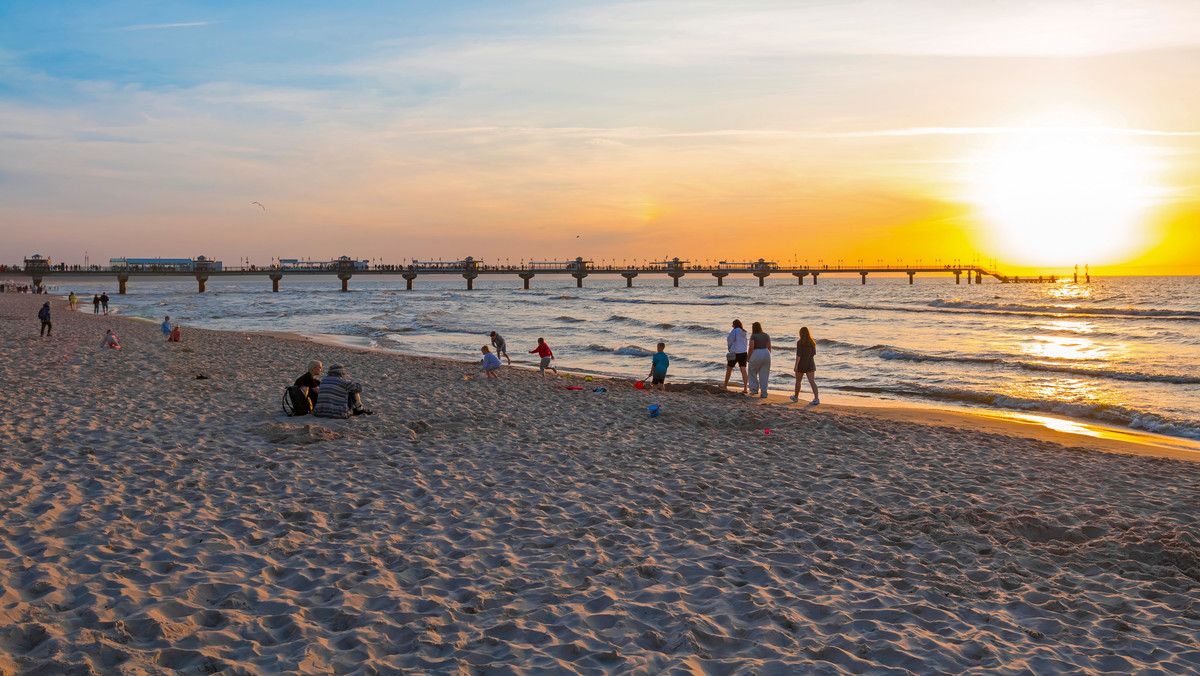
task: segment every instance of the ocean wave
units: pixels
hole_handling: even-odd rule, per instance
[[[838,389],[868,393],[885,394],[922,398],[961,404],[978,405],[995,408],[1056,414],[1074,418],[1124,426],[1132,429],[1191,439],[1200,439],[1200,424],[1190,421],[1174,419],[1161,415],[1112,404],[1100,404],[1074,403],[1065,401],[1016,397],[1000,394],[961,389],[944,388],[905,382],[893,387],[841,385]]]
[[[937,299],[929,303],[929,307],[958,309],[1064,315],[1089,315],[1127,317],[1159,317],[1189,319],[1200,319],[1200,312],[1186,310],[1166,309],[1150,309],[1134,308],[1069,306],[1055,305],[1038,305],[1018,303],[993,303],[955,299],[949,300]]]
[[[931,302],[926,306],[869,305],[828,301],[817,303],[818,307],[862,311],[874,311],[928,313],[976,314],[1010,316],[1036,317],[1040,318],[1068,316],[1082,318],[1157,319],[1191,321],[1200,321],[1200,312],[1180,310],[1097,308],[991,303],[980,303],[972,301],[943,301],[939,299]]]
[[[1003,366],[1033,371],[1069,374],[1095,378],[1139,382],[1152,382],[1174,384],[1200,384],[1200,377],[1174,374],[1145,373],[1115,370],[1108,366],[1097,368],[1039,362],[1033,362],[995,357],[980,357],[961,355],[932,355],[906,350],[885,345],[877,345],[867,349],[876,353],[881,359],[917,362],[944,362]]]
[[[652,356],[656,350],[648,350],[639,346],[631,345],[625,346],[618,348],[613,348],[597,344],[590,344],[587,349],[594,352],[607,353],[630,356]]]
[[[564,315],[562,316],[556,317],[556,320],[571,323],[580,323],[590,321],[588,320]]]
[[[674,300],[648,299],[616,298],[603,297],[596,300],[601,302],[614,303],[623,303],[643,305],[670,305],[693,306],[705,306],[709,307],[726,306],[729,304],[718,302],[709,302]]]

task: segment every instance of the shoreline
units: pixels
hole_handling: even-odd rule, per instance
[[[878,398],[827,391],[820,409],[890,420],[934,424],[953,427],[965,424],[997,433],[1110,452],[1118,452],[1200,462],[1200,440],[1165,435],[1046,413],[1028,413],[1009,410]],[[381,347],[368,338],[324,333],[305,334],[285,331],[245,331],[214,329],[202,329],[225,333],[263,336],[414,359],[424,359],[461,364],[475,364],[470,360],[408,353]],[[767,401],[772,405],[793,409],[805,407],[805,399],[795,404],[778,390],[771,390]],[[637,379],[581,369],[566,371],[612,382],[631,382]],[[157,325],[156,319],[117,313],[107,316]],[[712,382],[698,381],[675,381],[676,385],[721,387]],[[531,372],[537,370],[535,366],[514,363],[513,368]],[[87,314],[81,304],[80,314]]]
[[[997,409],[961,407],[882,399],[836,393],[831,397],[827,393],[820,408],[824,410],[883,419],[953,427],[964,425],[997,433],[1110,452],[1126,453],[1200,462],[1200,441],[1139,431],[1047,414],[1033,414]],[[403,356],[415,359],[445,360],[453,363],[470,364],[474,362],[452,358],[409,354],[368,344],[369,339],[331,334],[303,334],[287,332],[248,332],[336,347]],[[805,408],[805,399],[793,404],[785,394],[772,390],[767,399],[769,405],[792,409]],[[583,371],[579,373],[614,382],[630,382],[635,379]],[[667,384],[712,385],[702,381],[677,381]],[[534,372],[536,367],[514,364],[513,368]]]

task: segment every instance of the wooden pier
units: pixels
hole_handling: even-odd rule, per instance
[[[292,279],[335,275],[341,282],[341,291],[349,291],[349,281],[356,276],[382,275],[401,276],[406,282],[406,289],[412,290],[416,281],[422,277],[445,276],[462,276],[468,290],[474,289],[474,281],[482,276],[516,276],[522,280],[524,289],[529,289],[534,278],[539,275],[560,275],[574,277],[578,287],[583,287],[585,278],[592,276],[622,276],[630,288],[639,275],[667,275],[678,288],[680,279],[687,275],[711,275],[719,288],[729,275],[749,275],[757,278],[761,287],[771,275],[795,277],[799,286],[809,277],[815,286],[822,275],[858,275],[865,285],[870,274],[906,274],[910,285],[917,274],[952,274],[959,285],[965,275],[967,283],[981,284],[985,276],[1003,283],[1052,283],[1066,278],[1061,276],[1011,277],[982,266],[957,263],[945,265],[828,265],[789,267],[763,259],[746,262],[722,262],[716,265],[691,263],[680,259],[636,265],[598,265],[581,257],[571,261],[526,263],[519,265],[491,265],[470,257],[456,262],[415,261],[406,265],[377,264],[364,267],[362,262],[345,257],[320,268],[305,267],[300,269],[279,266],[224,268],[218,262],[198,257],[196,269],[182,270],[110,268],[104,269],[55,266],[48,260],[36,256],[26,260],[24,271],[38,287],[47,278],[60,278],[110,276],[117,278],[119,294],[126,293],[128,281],[136,277],[190,277],[196,280],[199,292],[205,292],[207,281],[214,278],[261,276],[271,280],[272,291],[278,292],[285,277]]]

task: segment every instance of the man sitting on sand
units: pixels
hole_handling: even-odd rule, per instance
[[[362,385],[348,380],[345,376],[345,368],[342,364],[336,363],[330,366],[327,377],[321,381],[316,405],[313,412],[315,417],[338,418],[347,418],[353,415],[372,415],[373,411],[364,408],[361,401],[360,396]]]
[[[113,349],[121,349],[116,336],[112,329],[108,329],[104,338],[102,345],[102,347],[107,347]]]

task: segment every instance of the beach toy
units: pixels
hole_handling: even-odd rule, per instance
[[[587,376],[585,376],[584,380],[589,382],[593,381],[593,377],[589,375]]]
[[[661,413],[661,405],[657,404],[649,405],[649,413],[651,418],[658,417]]]
[[[768,435],[772,432],[768,429],[765,429],[764,432],[765,435]]]
[[[602,387],[598,387],[593,390],[593,392],[607,392],[606,388]]]
[[[634,385],[635,389],[641,390],[644,389],[644,383],[641,381],[637,381]]]
[[[582,390],[585,389],[581,386],[570,386],[565,388],[567,390]]]
[[[570,374],[568,373],[564,373],[563,375],[563,379],[569,380],[570,378]]]

